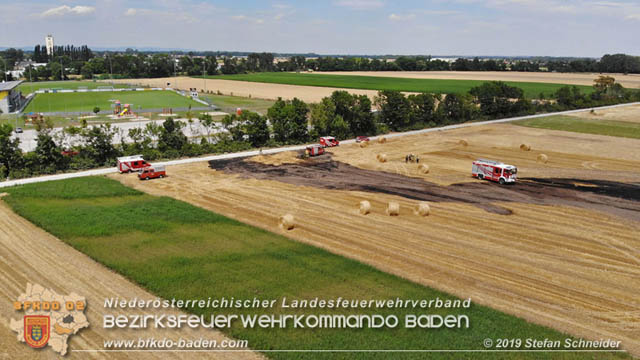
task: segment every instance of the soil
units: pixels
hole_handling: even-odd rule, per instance
[[[279,181],[294,185],[302,185],[334,190],[362,191],[400,196],[408,199],[435,202],[455,202],[472,204],[487,211],[502,215],[511,215],[513,211],[493,203],[497,201],[546,205],[568,205],[605,212],[640,222],[640,185],[620,183],[609,181],[569,179],[545,179],[525,178],[514,184],[499,186],[495,183],[487,181],[470,182],[443,186],[403,175],[362,169],[333,160],[328,156],[309,159],[303,162],[271,165],[259,162],[236,159],[213,161],[209,163],[211,168],[231,174],[237,174],[244,178]]]

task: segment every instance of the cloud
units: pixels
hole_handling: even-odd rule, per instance
[[[135,16],[138,12],[139,10],[134,8],[130,8],[126,10],[124,14],[126,16]]]
[[[415,14],[410,14],[402,15],[393,13],[388,16],[389,20],[394,21],[407,21],[411,20],[415,18]]]
[[[640,21],[640,13],[636,14],[631,14],[626,16],[625,19],[627,20],[631,20]]]
[[[352,9],[361,10],[368,10],[381,8],[384,6],[384,2],[381,0],[339,0],[334,2],[335,5],[343,7],[347,7]]]
[[[425,15],[442,16],[452,15],[456,15],[460,14],[460,11],[452,10],[423,10],[419,12]]]
[[[73,7],[67,5],[63,5],[58,7],[52,8],[45,11],[40,14],[41,17],[60,17],[68,15],[77,15],[82,16],[91,14],[95,12],[95,7],[78,5]]]
[[[230,17],[230,18],[237,21],[244,21],[251,22],[257,24],[263,24],[264,22],[264,20],[260,18],[255,18],[244,15],[234,15]]]

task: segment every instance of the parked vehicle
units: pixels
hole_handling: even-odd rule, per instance
[[[69,157],[71,157],[79,155],[79,152],[74,150],[63,150],[62,152],[61,150],[61,155]]]
[[[15,133],[23,133],[23,129],[21,127],[17,127],[15,130]]]
[[[369,137],[365,136],[360,136],[356,137],[356,143],[365,142],[366,142],[370,141]]]
[[[155,178],[163,178],[166,176],[166,172],[165,167],[160,165],[155,165],[157,166],[149,166],[147,167],[138,174],[139,179],[142,180],[147,180]]]
[[[126,173],[134,171],[141,171],[145,168],[151,165],[145,161],[141,155],[122,157],[117,158],[117,168],[120,173]]]
[[[484,179],[498,182],[503,185],[509,183],[515,183],[517,179],[517,167],[499,162],[490,160],[479,159],[473,162],[472,169],[472,176],[482,180]]]
[[[332,147],[339,146],[339,141],[334,138],[335,137],[326,136],[325,137],[321,137],[319,141],[320,145],[321,145],[326,148],[327,147]]]
[[[305,153],[310,157],[317,156],[324,154],[324,150],[325,151],[323,146],[319,144],[314,144],[306,147]]]

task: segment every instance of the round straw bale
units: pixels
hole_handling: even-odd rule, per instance
[[[364,148],[368,147],[369,143],[368,141],[363,141],[359,143],[360,148]]]
[[[539,154],[537,157],[537,161],[539,162],[546,163],[548,162],[548,156],[545,154]]]
[[[418,167],[418,169],[419,173],[424,174],[428,174],[430,170],[429,166],[426,164],[420,164]]]
[[[376,157],[379,162],[383,163],[387,162],[387,155],[383,153],[382,154],[378,154]]]
[[[378,143],[383,144],[387,142],[387,141],[386,137],[382,137],[382,136],[377,139]]]
[[[466,147],[467,145],[468,147],[468,141],[465,139],[460,139],[458,143],[461,145]]]
[[[386,211],[389,216],[398,216],[400,212],[400,207],[399,203],[394,201],[390,201],[388,204],[387,210]]]
[[[295,226],[295,220],[292,214],[285,214],[279,218],[279,226],[281,229],[288,230],[292,230]]]
[[[430,213],[430,207],[428,203],[426,202],[420,202],[416,207],[415,211],[413,212],[417,215],[422,216],[428,216]]]
[[[531,146],[523,143],[523,144],[520,145],[520,149],[523,151],[529,151],[531,150]]]
[[[369,201],[368,201],[365,200],[360,202],[359,209],[360,214],[365,215],[369,214],[370,213],[371,205]]]

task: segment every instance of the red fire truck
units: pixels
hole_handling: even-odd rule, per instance
[[[472,176],[482,180],[483,179],[499,182],[500,184],[515,183],[517,178],[517,168],[514,166],[495,161],[480,159],[473,162],[472,169]]]
[[[151,165],[145,161],[141,155],[122,157],[117,158],[117,168],[120,173],[127,173],[133,171],[140,171]]]
[[[306,151],[305,151],[310,157],[317,156],[324,154],[324,148],[322,145],[316,144],[312,144],[314,145],[307,146]]]
[[[319,143],[324,147],[330,147],[339,146],[339,141],[335,139],[335,137],[326,136],[320,138]]]
[[[166,172],[165,167],[160,165],[155,165],[157,166],[149,166],[139,173],[138,176],[140,180],[148,180],[154,178],[162,178],[166,176]]]

